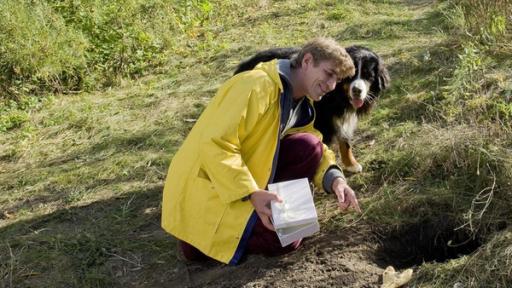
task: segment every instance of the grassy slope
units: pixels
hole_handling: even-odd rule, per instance
[[[361,124],[356,152],[367,172],[350,178],[354,186],[360,192],[366,225],[396,224],[411,215],[406,213],[393,214],[383,213],[380,209],[396,209],[391,200],[401,195],[407,209],[416,209],[411,203],[432,196],[410,197],[410,193],[400,194],[400,189],[410,191],[430,191],[446,195],[446,189],[436,189],[447,182],[418,181],[423,174],[409,173],[417,169],[416,165],[432,157],[429,153],[421,153],[420,145],[434,145],[436,139],[450,136],[434,116],[436,107],[431,97],[450,74],[449,65],[456,58],[446,36],[438,30],[440,15],[432,11],[432,1],[390,1],[365,1],[355,4],[345,0],[335,4],[330,1],[263,1],[240,4],[244,8],[234,11],[223,10],[223,25],[216,23],[182,40],[181,51],[169,59],[164,73],[122,83],[121,87],[102,92],[57,97],[38,112],[34,112],[29,123],[0,137],[0,217],[0,278],[6,286],[26,287],[35,285],[40,287],[73,286],[79,287],[120,285],[151,286],[166,282],[174,277],[176,261],[173,240],[159,229],[159,218],[161,189],[170,158],[219,84],[228,78],[237,62],[257,50],[273,46],[297,45],[314,36],[320,35],[333,36],[345,45],[356,44],[367,45],[382,55],[391,70],[393,85],[369,121]],[[338,215],[330,205],[332,212],[323,215],[323,221],[332,225],[351,225],[359,217]],[[471,134],[472,128],[461,126],[460,131]],[[428,216],[429,211],[418,215]]]

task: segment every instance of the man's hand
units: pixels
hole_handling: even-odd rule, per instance
[[[361,213],[361,210],[359,206],[358,201],[354,192],[343,179],[338,177],[334,180],[332,185],[332,189],[336,195],[338,200],[338,204],[341,210],[343,211],[349,208],[353,208],[357,212]]]
[[[254,207],[257,214],[261,220],[263,225],[271,231],[275,231],[275,230],[271,222],[272,213],[270,207],[270,202],[273,201],[282,202],[282,200],[277,194],[264,190],[258,190],[250,194],[250,201]]]

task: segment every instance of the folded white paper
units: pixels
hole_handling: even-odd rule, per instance
[[[272,218],[273,223],[282,246],[285,246],[299,239],[312,235],[319,230],[318,220],[309,183],[307,178],[300,179],[270,184],[268,186],[268,190],[278,194],[283,200],[282,204],[274,201],[271,202]]]
[[[319,231],[320,227],[319,228],[319,223],[316,221],[311,223],[279,229],[275,229],[281,244],[283,248],[284,247],[302,238],[310,236]]]

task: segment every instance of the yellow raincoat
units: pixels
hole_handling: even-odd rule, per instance
[[[283,88],[277,69],[276,60],[258,65],[254,70],[236,75],[223,84],[194,126],[171,162],[163,192],[162,217],[162,227],[177,238],[189,243],[207,255],[221,262],[228,263],[233,258],[245,228],[254,209],[250,201],[243,201],[242,198],[257,190],[265,189],[271,173],[273,160],[278,142],[280,115],[280,98]],[[323,157],[314,180],[316,187],[322,187],[323,175],[330,166],[335,164],[335,154],[324,145]],[[321,134],[313,128],[313,121],[306,126],[291,129],[286,133],[311,132],[321,139]]]

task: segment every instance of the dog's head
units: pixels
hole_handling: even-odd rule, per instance
[[[388,71],[379,56],[368,48],[359,46],[351,46],[346,49],[353,61],[356,69],[355,75],[353,77],[342,80],[342,82],[337,85],[343,85],[343,89],[348,98],[347,99],[355,110],[359,113],[364,113],[370,110],[375,100],[379,97],[381,92],[389,86],[390,79]]]

